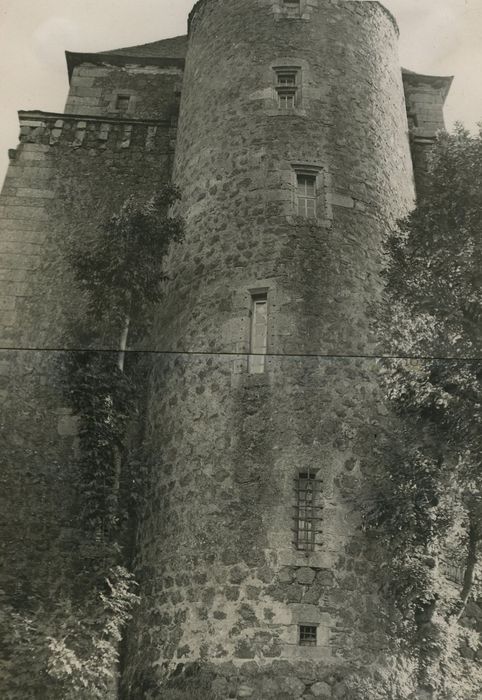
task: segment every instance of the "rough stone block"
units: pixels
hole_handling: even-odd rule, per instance
[[[318,682],[311,686],[310,690],[312,695],[317,698],[332,698],[332,689],[327,683],[323,682]]]
[[[315,579],[316,571],[310,568],[305,567],[300,569],[296,573],[296,578],[299,583],[305,585],[311,585]]]

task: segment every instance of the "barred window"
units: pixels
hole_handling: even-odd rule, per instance
[[[321,482],[316,477],[315,473],[309,471],[307,472],[300,472],[296,481],[296,495],[297,499],[296,510],[296,546],[298,550],[305,551],[315,551],[320,532],[321,520],[320,488]]]
[[[297,190],[298,212],[299,215],[307,218],[315,218],[317,213],[316,202],[316,175],[297,173]]]
[[[299,646],[317,646],[317,627],[313,625],[301,625],[299,628]]]
[[[249,372],[252,374],[262,374],[265,370],[265,358],[267,351],[267,335],[268,313],[268,301],[266,292],[261,292],[252,294],[251,322],[250,343]]]

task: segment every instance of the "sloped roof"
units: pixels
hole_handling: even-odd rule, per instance
[[[443,100],[445,101],[447,97],[454,79],[454,76],[440,76],[421,74],[405,68],[402,68],[402,75],[404,82],[410,84],[424,83],[432,85],[434,88],[441,89],[442,91]]]
[[[98,52],[104,55],[109,55],[130,56],[142,58],[185,58],[187,50],[187,41],[188,37],[185,35],[175,37],[162,40],[141,45],[128,47],[113,50]]]

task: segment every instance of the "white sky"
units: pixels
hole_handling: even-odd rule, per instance
[[[47,111],[62,111],[68,87],[64,50],[93,52],[153,41],[185,33],[187,16],[195,0],[60,0],[0,0],[0,184],[3,180],[7,161],[6,150],[17,145],[18,130],[16,111],[20,109],[39,109]],[[385,0],[384,4],[393,12],[401,28],[400,52],[402,65],[418,72],[442,75],[455,75],[456,79],[447,103],[446,115],[449,126],[459,119],[472,129],[482,118],[482,0]]]

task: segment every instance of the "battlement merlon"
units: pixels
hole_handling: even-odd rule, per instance
[[[39,111],[19,111],[20,137],[20,144],[35,143],[53,146],[60,144],[74,148],[97,146],[101,148],[111,147],[119,150],[128,148],[135,142],[141,150],[151,151],[159,148],[167,139],[162,135],[172,131],[173,138],[177,123],[175,119],[169,120],[139,119],[131,117],[120,118],[116,117],[75,114],[53,113]]]

